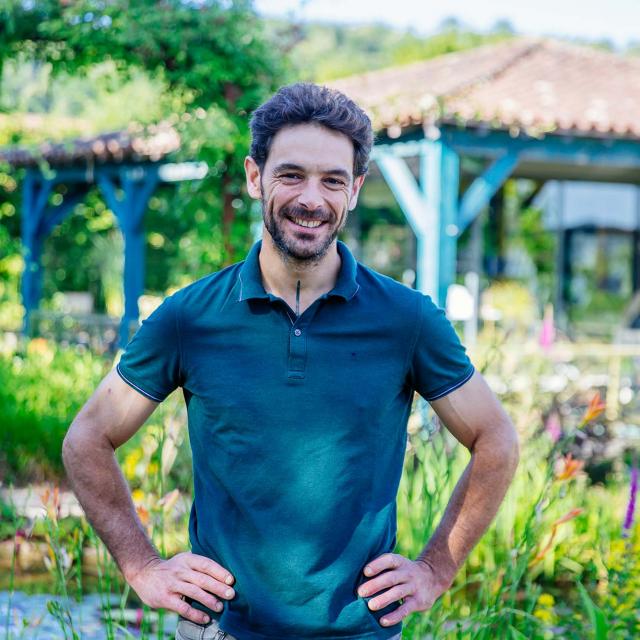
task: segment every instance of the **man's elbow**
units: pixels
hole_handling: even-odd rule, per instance
[[[70,469],[82,463],[95,458],[104,450],[113,453],[114,448],[107,438],[98,436],[90,427],[86,422],[81,412],[74,420],[70,426],[62,442],[61,453],[62,460],[65,470],[69,473]]]
[[[81,441],[80,429],[76,419],[72,423],[67,432],[63,440],[61,450],[61,456],[64,467],[67,472],[68,473],[75,460],[77,460],[83,448]]]
[[[501,448],[503,457],[513,474],[515,472],[519,463],[520,455],[520,442],[518,434],[511,420],[507,418],[501,428],[502,433],[501,442]]]
[[[479,435],[473,447],[472,452],[481,452],[494,458],[503,466],[509,469],[514,473],[519,463],[520,455],[520,444],[518,434],[513,424],[509,418],[507,416],[494,423]]]

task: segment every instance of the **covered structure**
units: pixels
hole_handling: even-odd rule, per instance
[[[502,186],[510,176],[536,180],[538,190],[549,180],[573,180],[640,184],[640,60],[549,39],[519,38],[396,68],[385,69],[335,81],[331,85],[347,94],[369,112],[379,138],[372,155],[375,165],[388,184],[417,238],[417,286],[444,306],[449,285],[455,280],[457,240],[487,206],[499,215]],[[639,265],[640,235],[635,231],[634,265]],[[634,269],[634,290],[640,289],[640,272]],[[557,265],[564,265],[561,239]],[[556,303],[561,306],[563,298],[560,284]]]
[[[21,287],[24,309],[24,332],[29,334],[32,311],[39,305],[42,289],[42,271],[41,258],[44,242],[55,226],[61,223],[85,197],[90,189],[97,185],[107,205],[115,214],[124,237],[124,312],[120,328],[120,345],[124,345],[138,319],[138,299],[144,289],[144,238],[143,219],[149,199],[160,182],[203,176],[202,166],[168,165],[166,157],[180,147],[180,137],[170,125],[157,125],[78,139],[63,143],[44,143],[36,149],[15,148],[0,150],[0,160],[26,170],[23,186],[22,223],[22,238],[25,264]],[[66,185],[64,198],[51,199],[57,185]]]

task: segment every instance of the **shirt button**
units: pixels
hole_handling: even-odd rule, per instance
[[[300,329],[296,328],[294,331],[295,336],[300,336],[302,332]]]

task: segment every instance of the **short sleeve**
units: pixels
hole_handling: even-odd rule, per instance
[[[143,322],[127,345],[116,367],[118,373],[123,380],[141,394],[157,402],[161,402],[175,389],[181,385],[181,369],[177,311],[177,303],[174,295],[166,298],[156,310]]]
[[[475,370],[451,323],[446,317],[444,310],[436,306],[429,296],[421,294],[417,334],[410,364],[409,377],[412,388],[428,401],[435,400],[444,396],[461,386],[472,377]]]

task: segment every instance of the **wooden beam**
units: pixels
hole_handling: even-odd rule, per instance
[[[484,173],[476,178],[466,191],[460,202],[458,218],[459,235],[463,232],[488,203],[493,196],[513,172],[518,162],[518,155],[513,152],[508,152],[494,161]]]
[[[381,152],[372,155],[393,194],[405,215],[416,236],[426,234],[430,227],[430,219],[433,214],[429,210],[429,204],[405,161],[393,153]]]
[[[507,153],[516,153],[521,163],[532,162],[544,164],[562,164],[586,167],[593,165],[606,166],[614,168],[633,168],[640,169],[640,141],[605,138],[592,138],[576,136],[555,135],[551,134],[536,138],[524,135],[513,137],[506,131],[442,126],[441,131],[442,138],[460,154],[496,159]]]

